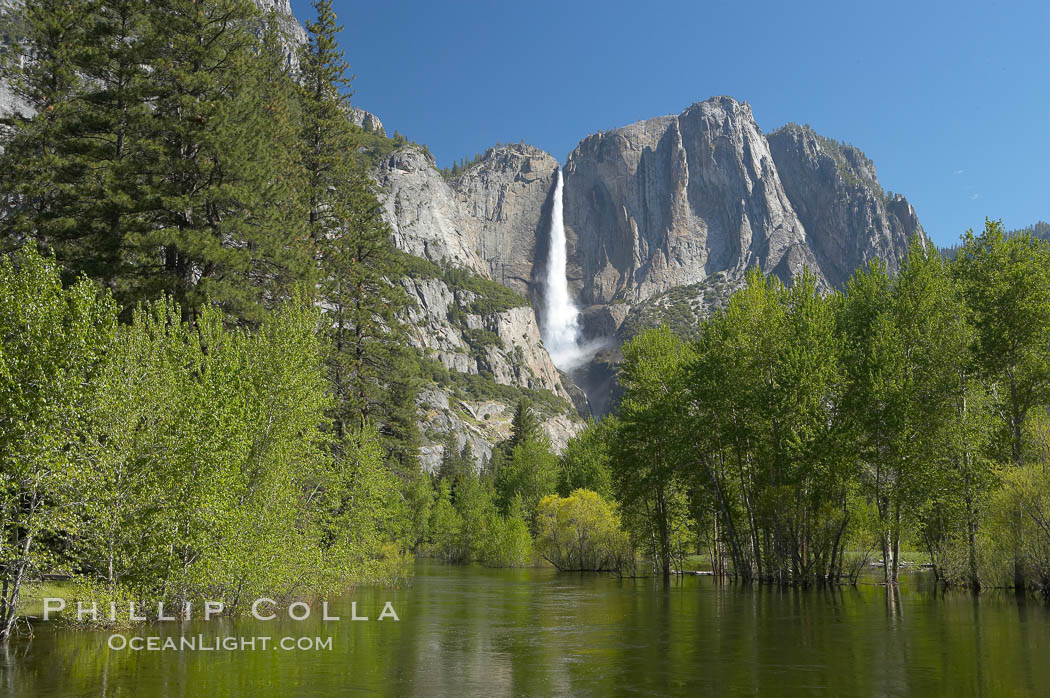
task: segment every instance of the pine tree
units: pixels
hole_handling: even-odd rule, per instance
[[[265,117],[256,121],[261,130],[250,142],[256,150],[251,157],[254,162],[265,164],[253,186],[260,192],[250,221],[252,253],[249,283],[271,296],[289,296],[293,283],[308,282],[311,287],[316,280],[316,246],[310,235],[307,220],[308,207],[306,177],[299,146],[301,119],[301,103],[296,92],[296,83],[287,63],[283,33],[278,15],[271,11],[264,19],[258,55],[254,59],[244,105],[249,118],[257,112]]]
[[[76,218],[79,243],[64,262],[73,272],[84,272],[114,290],[118,301],[131,302],[126,293],[132,286],[123,281],[129,270],[124,252],[126,237],[142,234],[148,224],[139,205],[144,201],[142,144],[151,126],[151,111],[147,97],[150,87],[145,38],[149,32],[146,13],[147,3],[142,0],[119,0],[95,5],[95,13],[77,69],[85,78],[89,90],[82,95],[82,107],[68,143],[85,162],[72,215]]]
[[[70,147],[70,137],[80,108],[84,77],[77,69],[85,54],[87,42],[86,28],[91,14],[91,3],[84,0],[41,0],[22,8],[21,35],[4,62],[3,76],[9,83],[14,94],[29,106],[29,113],[15,114],[4,120],[5,131],[3,160],[0,164],[0,184],[8,211],[3,218],[5,251],[17,249],[23,240],[34,239],[42,250],[57,248],[61,262],[73,256],[66,250],[66,242],[78,236],[78,220],[70,211],[78,202],[77,182],[82,176],[83,164]]]
[[[145,295],[170,292],[186,310],[197,309],[208,297],[234,317],[257,321],[262,305],[276,290],[259,284],[259,273],[297,266],[294,259],[290,263],[274,249],[273,210],[272,187],[283,175],[281,146],[289,144],[260,99],[258,70],[273,66],[273,57],[259,50],[259,42],[251,32],[259,17],[255,5],[247,0],[164,0],[149,3],[153,123],[149,145],[153,176],[147,181],[151,228],[135,242]]]
[[[170,292],[190,316],[210,297],[235,318],[257,321],[263,305],[287,294],[290,283],[312,269],[312,255],[302,232],[299,172],[294,90],[275,39],[267,32],[261,42],[252,31],[259,26],[257,9],[249,0],[118,0],[108,3],[49,1],[27,5],[24,43],[8,67],[16,89],[36,113],[13,118],[5,149],[0,189],[16,206],[4,222],[8,244],[31,238],[41,247],[54,249],[69,278],[83,272],[109,286],[125,306]]]
[[[529,441],[537,441],[543,438],[540,424],[530,403],[526,398],[520,398],[512,422],[512,433],[510,438],[508,451],[512,451],[516,446]]]
[[[306,172],[310,235],[318,247],[320,292],[330,328],[330,374],[339,403],[333,416],[337,433],[357,428],[368,420],[376,423],[386,445],[402,465],[414,469],[418,436],[415,407],[416,384],[414,355],[406,349],[405,333],[398,316],[408,299],[394,281],[403,276],[374,186],[357,154],[362,132],[349,119],[349,87],[348,66],[336,40],[339,28],[330,0],[318,0],[312,4],[318,17],[307,25],[309,39],[300,56],[300,90],[302,105],[302,159]]]
[[[355,134],[347,117],[350,95],[350,79],[344,53],[338,47],[337,35],[341,30],[330,2],[314,2],[312,6],[317,14],[316,20],[306,23],[309,40],[301,49],[299,79],[302,108],[302,143],[303,161],[307,175],[310,233],[319,244],[332,232],[342,225],[347,214],[344,204],[333,195],[346,184],[346,177],[352,173],[353,158],[349,157],[356,145]]]
[[[468,473],[473,474],[476,472],[476,463],[472,445],[469,439],[464,442],[464,446],[460,453],[460,459]]]
[[[127,301],[117,280],[129,271],[123,260],[124,241],[130,230],[143,231],[140,205],[143,201],[141,145],[152,124],[148,95],[150,75],[146,38],[149,33],[145,0],[118,0],[106,3],[82,2],[44,2],[25,7],[24,38],[8,66],[8,75],[17,93],[35,110],[34,114],[18,115],[9,121],[11,132],[5,150],[0,187],[14,206],[3,222],[7,240],[16,244],[24,238],[34,239],[40,247],[53,250],[68,280],[83,272],[114,290],[118,299]]]
[[[453,487],[458,476],[462,473],[463,469],[459,451],[454,434],[450,432],[446,436],[443,445],[441,462],[438,471],[438,476],[440,480],[446,481]]]

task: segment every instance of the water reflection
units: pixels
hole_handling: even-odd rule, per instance
[[[1050,641],[1047,605],[1035,599],[1019,605],[1011,594],[937,593],[915,575],[899,590],[874,585],[830,590],[800,590],[715,584],[710,578],[686,577],[665,588],[658,582],[583,575],[560,575],[551,570],[493,570],[422,563],[414,586],[400,590],[361,590],[330,605],[342,622],[322,623],[318,615],[299,623],[283,618],[267,623],[245,620],[161,624],[137,631],[141,635],[178,636],[182,634],[332,637],[332,651],[143,652],[115,651],[106,647],[108,635],[40,628],[34,641],[15,643],[0,655],[0,695],[214,696],[451,695],[763,694],[768,695],[1036,695],[1050,692],[1050,663],[1043,658]],[[389,599],[402,621],[349,622],[349,604],[353,599],[373,619]]]

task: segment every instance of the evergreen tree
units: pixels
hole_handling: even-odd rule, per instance
[[[29,5],[25,47],[10,67],[16,88],[37,113],[15,118],[5,147],[2,190],[16,207],[4,223],[9,244],[28,237],[52,249],[71,277],[82,271],[110,287],[125,306],[170,292],[190,316],[210,297],[234,318],[258,322],[263,305],[288,295],[291,282],[305,276],[313,265],[303,234],[297,159],[297,120],[287,107],[294,104],[292,84],[273,41],[260,41],[251,30],[259,26],[256,6],[248,0],[119,0],[111,3],[51,1]]]
[[[539,421],[528,399],[523,397],[519,401],[516,407],[511,426],[512,432],[508,444],[508,451],[512,451],[519,445],[528,441],[538,441],[544,438]]]
[[[558,461],[545,441],[531,439],[522,442],[510,451],[494,482],[496,503],[503,514],[510,514],[516,499],[520,498],[521,510],[528,521],[534,521],[537,504],[542,497],[555,491],[558,483]]]
[[[331,234],[342,227],[348,214],[345,202],[334,196],[343,189],[354,170],[352,154],[357,144],[357,139],[347,117],[350,95],[350,78],[343,51],[339,50],[337,35],[341,30],[330,1],[316,1],[311,4],[318,17],[306,24],[309,42],[301,47],[299,85],[302,107],[301,142],[303,164],[306,170],[310,233],[319,245]]]
[[[415,409],[416,378],[415,358],[409,349],[399,317],[408,297],[394,283],[402,274],[374,186],[357,154],[362,132],[349,121],[348,66],[337,42],[338,27],[331,0],[318,0],[312,4],[318,17],[307,25],[309,40],[300,53],[300,91],[302,106],[301,140],[307,187],[309,232],[318,248],[321,298],[326,312],[332,351],[329,360],[330,374],[339,403],[333,418],[338,434],[370,420],[377,424],[388,448],[406,470],[414,469],[419,436]]]
[[[268,297],[286,297],[292,285],[305,281],[312,285],[316,280],[316,246],[310,236],[307,221],[306,174],[299,146],[301,119],[301,102],[298,98],[295,79],[289,69],[285,52],[285,39],[279,16],[271,11],[263,19],[262,34],[252,66],[244,108],[264,115],[256,123],[260,131],[251,142],[255,150],[253,161],[265,164],[253,186],[258,188],[260,206],[254,210],[250,221],[252,253],[249,284],[265,291]]]
[[[454,434],[450,432],[446,436],[443,446],[441,462],[438,471],[438,475],[439,479],[449,483],[450,487],[454,487],[456,480],[465,470],[456,441]]]
[[[256,321],[263,302],[284,290],[260,282],[275,269],[299,267],[298,253],[290,261],[275,253],[274,240],[280,234],[297,243],[295,231],[274,230],[274,212],[287,223],[284,207],[268,199],[284,175],[280,166],[287,157],[282,151],[289,143],[285,124],[275,124],[264,100],[272,95],[259,92],[260,71],[274,66],[273,52],[261,51],[252,30],[259,16],[251,0],[162,0],[149,3],[152,115],[148,149],[152,175],[147,179],[150,228],[133,245],[145,295],[170,292],[187,312],[197,309],[208,297],[232,316]]]
[[[467,439],[464,444],[463,448],[460,453],[460,460],[466,472],[473,474],[477,471],[473,448],[469,439]]]
[[[561,467],[559,475],[558,493],[565,498],[576,489],[588,489],[607,499],[612,498],[612,486],[610,464],[611,458],[610,445],[614,434],[619,425],[616,416],[605,416],[600,423],[591,419],[584,430],[569,440],[561,458]]]
[[[140,0],[120,0],[97,4],[78,70],[85,77],[88,90],[80,99],[82,106],[67,143],[85,163],[76,204],[68,214],[76,217],[78,246],[66,252],[65,265],[74,272],[84,272],[114,290],[118,301],[128,303],[136,299],[126,295],[133,286],[125,280],[131,270],[125,252],[127,238],[142,235],[148,222],[141,205],[145,198],[143,168],[143,145],[150,135],[151,113],[149,102],[150,78],[145,40],[150,30],[146,13],[147,3]]]
[[[78,70],[87,49],[87,27],[92,14],[92,3],[86,0],[43,0],[22,7],[21,35],[5,58],[2,77],[7,80],[14,94],[27,104],[30,111],[6,117],[0,178],[7,210],[3,218],[5,251],[14,251],[26,239],[34,239],[42,250],[57,248],[62,262],[76,255],[65,244],[78,235],[79,221],[70,211],[79,204],[77,181],[82,178],[84,164],[70,146],[70,138],[81,107],[80,96],[86,78]]]

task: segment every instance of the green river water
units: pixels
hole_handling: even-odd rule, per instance
[[[923,574],[910,575],[898,593],[873,584],[830,591],[723,586],[706,577],[685,577],[665,589],[655,580],[620,580],[607,576],[560,574],[548,569],[498,570],[420,562],[413,584],[400,590],[361,589],[328,605],[340,621],[323,621],[318,607],[306,621],[246,619],[156,623],[126,633],[142,636],[204,637],[203,645],[214,646],[216,636],[292,638],[292,642],[330,639],[332,649],[145,650],[111,649],[111,632],[72,631],[53,624],[37,624],[34,639],[14,641],[0,659],[0,696],[253,696],[421,695],[426,696],[579,695],[798,695],[1050,696],[1050,611],[1042,600],[992,592],[979,595],[936,592]],[[388,600],[401,620],[375,620]],[[367,621],[350,621],[352,600]]]

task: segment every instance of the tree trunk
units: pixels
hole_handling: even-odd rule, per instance
[[[884,574],[884,583],[889,584],[891,579],[890,570],[890,531],[884,525],[880,532],[880,540],[882,555],[882,563]]]
[[[744,562],[741,551],[737,532],[723,491],[718,477],[705,459],[700,460],[714,488],[716,497],[725,522],[726,534],[729,540],[730,554],[734,563],[734,571],[736,575],[747,575],[745,581],[750,581],[750,570],[745,570]]]
[[[970,586],[975,592],[980,590],[981,586],[980,581],[977,562],[976,534],[977,528],[976,514],[974,511],[972,496],[968,494],[965,499],[967,519],[968,565],[968,581]]]
[[[894,526],[892,536],[892,577],[891,581],[895,586],[898,581],[900,540],[901,528],[901,509],[899,501],[895,506],[894,517]]]
[[[1010,375],[1011,429],[1011,447],[1013,460],[1016,467],[1020,467],[1022,463],[1022,428],[1024,416],[1020,409],[1017,387],[1011,370]],[[1027,586],[1024,571],[1024,563],[1021,551],[1023,543],[1023,514],[1019,507],[1015,514],[1015,522],[1018,539],[1014,555],[1014,589],[1017,594],[1023,594]]]
[[[670,540],[670,526],[666,495],[663,487],[659,487],[657,494],[657,506],[659,535],[660,563],[661,574],[665,580],[669,579],[671,574],[670,559],[670,553],[671,549]]]
[[[22,557],[16,564],[16,569],[14,577],[9,583],[5,576],[2,621],[0,628],[0,644],[7,643],[14,629],[17,618],[17,606],[23,581],[32,540],[32,535],[27,535],[22,544]]]

